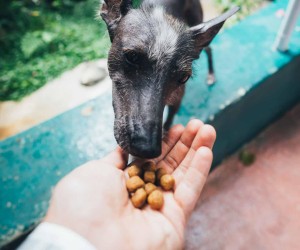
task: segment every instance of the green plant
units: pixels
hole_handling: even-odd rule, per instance
[[[216,4],[217,7],[223,12],[224,12],[230,9],[235,6],[239,6],[240,7],[240,11],[226,22],[226,25],[231,25],[236,22],[240,20],[251,13],[255,10],[259,8],[267,0],[214,0]]]
[[[246,150],[242,150],[239,154],[239,159],[242,164],[243,162],[243,165],[248,166],[252,165],[255,161],[256,158],[254,154],[250,152],[249,152]]]
[[[93,7],[85,8],[81,5],[81,10],[77,10],[67,15],[63,15],[55,11],[48,9],[43,9],[43,25],[36,27],[31,27],[23,32],[12,32],[12,36],[16,38],[17,42],[9,44],[10,49],[3,49],[0,60],[0,100],[18,100],[36,90],[47,82],[60,74],[64,71],[73,67],[83,61],[106,57],[108,52],[110,42],[103,22],[96,21],[94,17],[97,2],[94,0],[85,1]]]

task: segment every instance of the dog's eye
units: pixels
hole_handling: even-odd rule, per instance
[[[186,83],[189,79],[191,75],[189,74],[184,74],[182,75],[181,75],[178,81],[181,85],[182,84]]]
[[[140,60],[140,58],[139,54],[133,51],[130,51],[125,53],[125,58],[127,62],[128,63],[132,65],[137,66]]]

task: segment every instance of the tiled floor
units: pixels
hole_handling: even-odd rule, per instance
[[[209,250],[220,249],[253,249],[292,250],[300,249],[300,104],[272,125],[245,147],[247,151],[253,152],[256,156],[256,160],[250,167],[245,167],[238,159],[238,154],[233,155],[211,174],[201,198],[188,226],[187,234],[186,249],[205,249]]]

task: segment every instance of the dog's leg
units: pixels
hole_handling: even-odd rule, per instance
[[[207,84],[210,85],[214,84],[216,81],[214,71],[212,55],[212,51],[211,47],[207,46],[209,47],[205,47],[204,49],[207,55],[208,61],[208,69]]]
[[[169,100],[166,104],[168,108],[168,113],[167,118],[163,126],[163,130],[166,131],[167,131],[170,129],[175,115],[178,111],[185,92],[185,85],[181,85],[173,94],[174,94],[174,97]]]
[[[170,128],[172,124],[174,117],[178,110],[180,105],[180,102],[179,104],[168,106],[168,115],[163,127],[165,131],[168,131]]]
[[[199,24],[203,22],[203,12],[202,7],[199,1],[200,0],[186,0],[185,9],[185,20],[187,24],[191,27]],[[214,84],[216,80],[215,79],[213,64],[212,51],[212,50],[209,46],[204,48],[205,51],[207,55],[208,61],[208,67],[207,84],[210,85]]]

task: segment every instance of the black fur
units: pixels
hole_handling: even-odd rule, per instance
[[[144,0],[139,9],[132,9],[131,0],[106,0],[101,9],[101,15],[107,25],[112,43],[108,59],[109,73],[113,83],[113,104],[115,115],[114,132],[116,140],[121,147],[133,155],[145,158],[152,158],[161,155],[162,119],[164,108],[167,104],[170,108],[169,115],[164,126],[165,130],[171,126],[173,118],[178,109],[184,93],[184,83],[192,73],[192,61],[198,57],[200,52],[205,49],[211,57],[211,50],[206,48],[222,26],[226,18],[235,13],[233,11],[209,22],[190,28],[188,27],[202,22],[202,10],[198,1],[194,0]],[[213,69],[211,64],[209,69],[213,75]],[[213,59],[209,58],[211,63]]]

